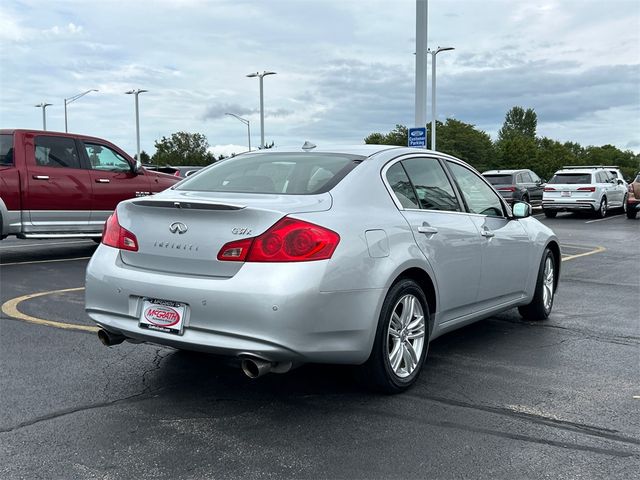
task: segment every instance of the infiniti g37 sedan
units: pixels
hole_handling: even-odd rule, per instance
[[[106,346],[126,340],[167,345],[180,349],[205,351],[238,358],[246,375],[254,378],[268,372],[281,373],[306,362],[360,365],[361,377],[385,392],[400,392],[415,382],[422,368],[430,341],[452,330],[517,306],[524,319],[545,320],[551,311],[560,271],[560,245],[552,231],[530,216],[530,205],[517,202],[512,209],[479,173],[460,160],[437,152],[398,147],[363,145],[354,147],[320,148],[305,143],[305,148],[251,152],[213,165],[157,195],[121,202],[106,224],[102,242],[89,263],[86,278],[86,311],[100,328],[98,336]]]

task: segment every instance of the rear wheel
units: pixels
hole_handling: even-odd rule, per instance
[[[368,361],[359,369],[360,379],[369,386],[387,393],[398,393],[407,389],[417,380],[425,360],[429,342],[429,311],[425,295],[417,283],[409,279],[403,279],[396,283],[387,294],[381,312],[372,352]]]
[[[627,203],[628,197],[625,193],[625,195],[623,201],[622,208],[621,206],[622,210],[623,213],[627,213],[628,207]]]
[[[548,210],[544,210],[544,213],[547,218],[555,218],[557,214],[557,211]]]
[[[530,304],[518,308],[519,312],[524,319],[532,321],[543,320],[547,319],[552,309],[555,292],[556,278],[556,274],[557,270],[554,256],[550,249],[546,248],[543,254],[541,263],[539,269],[534,296]]]
[[[637,209],[628,207],[626,211],[626,215],[628,219],[635,219],[637,215]]]
[[[607,200],[604,196],[601,200],[599,209],[594,213],[596,213],[596,217],[600,218],[604,218],[606,216],[607,212],[608,205],[607,204]]]

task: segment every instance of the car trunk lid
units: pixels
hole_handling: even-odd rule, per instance
[[[137,268],[181,274],[231,278],[242,266],[242,262],[227,262],[217,260],[217,254],[226,243],[244,238],[253,237],[261,234],[286,215],[307,212],[325,211],[331,208],[332,200],[329,193],[313,195],[245,194],[237,193],[207,193],[170,191],[157,196],[138,199],[122,203],[118,209],[118,218],[121,226],[134,234],[138,243],[138,251],[120,251],[123,263]]]

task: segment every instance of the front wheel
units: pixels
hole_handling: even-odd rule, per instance
[[[547,218],[555,218],[557,214],[557,211],[549,210],[544,210],[544,213]]]
[[[387,393],[399,393],[413,385],[418,378],[426,357],[429,341],[429,311],[425,295],[417,283],[409,279],[403,279],[392,286],[385,299],[379,319],[376,335],[371,355],[367,362],[360,367],[360,377],[367,385]]]
[[[531,321],[543,320],[547,319],[551,312],[554,300],[556,281],[556,274],[557,270],[554,256],[550,249],[546,248],[543,254],[538,274],[533,300],[527,305],[519,307],[519,312],[524,319]]]

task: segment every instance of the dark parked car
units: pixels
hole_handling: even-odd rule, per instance
[[[533,171],[525,169],[519,170],[493,170],[485,172],[482,174],[495,188],[509,204],[519,201],[527,202],[533,205],[541,205],[544,188],[544,181],[539,178]]]

